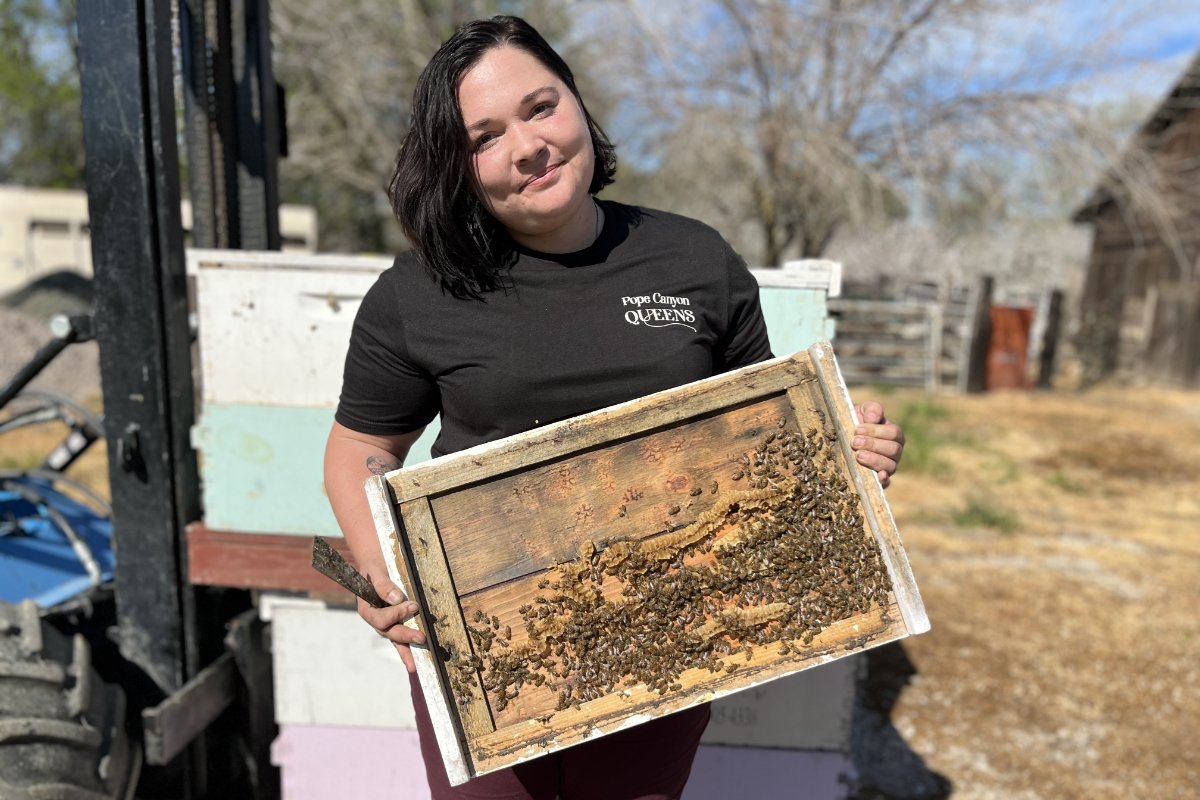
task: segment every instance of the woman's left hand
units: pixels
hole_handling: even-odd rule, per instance
[[[887,422],[884,407],[878,401],[868,401],[857,405],[856,410],[860,421],[851,444],[859,464],[875,470],[883,487],[887,487],[893,474],[897,470],[905,442],[904,432],[897,424]]]

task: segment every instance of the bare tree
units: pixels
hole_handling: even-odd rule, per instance
[[[1010,176],[995,167],[1027,173],[1052,155],[1072,152],[1079,167],[1095,178],[1100,164],[1116,147],[1107,131],[1095,129],[1077,93],[1079,82],[1120,62],[1115,54],[1122,32],[1138,23],[1139,7],[1112,0],[1103,18],[1080,40],[1052,34],[1075,4],[1020,0],[720,0],[650,7],[634,0],[613,0],[623,11],[608,18],[623,21],[624,60],[633,76],[627,86],[640,100],[628,111],[636,151],[660,168],[660,201],[718,222],[734,237],[754,233],[746,252],[771,265],[788,256],[820,256],[843,226],[889,217],[932,218],[973,193],[982,214],[1000,213],[1012,198]],[[1081,148],[1081,137],[1098,141]]]
[[[296,169],[373,193],[386,183],[386,172],[407,121],[411,91],[418,73],[438,45],[451,33],[456,22],[486,13],[493,4],[478,0],[437,3],[405,1],[354,0],[332,3],[316,0],[280,0],[272,6],[277,71],[288,90],[289,156]]]

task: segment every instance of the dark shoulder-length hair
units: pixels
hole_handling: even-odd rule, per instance
[[[497,16],[465,23],[439,48],[418,78],[413,97],[411,122],[400,146],[388,193],[395,215],[425,267],[431,271],[444,290],[457,298],[483,299],[483,293],[496,289],[503,269],[513,256],[513,243],[501,225],[487,211],[480,198],[458,97],[458,86],[463,75],[490,49],[507,45],[528,52],[562,80],[581,105],[590,132],[596,163],[588,191],[593,194],[612,182],[616,171],[615,148],[584,106],[570,68],[537,31],[522,19],[512,16]]]

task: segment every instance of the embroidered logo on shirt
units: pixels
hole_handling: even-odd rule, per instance
[[[624,313],[625,320],[632,325],[642,325],[658,328],[678,325],[697,331],[692,323],[696,322],[695,312],[690,309],[690,301],[687,297],[665,295],[656,292],[650,295],[626,296],[621,297],[622,306],[629,307]]]

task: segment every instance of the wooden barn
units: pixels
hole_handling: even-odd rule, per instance
[[[1191,62],[1176,85],[1142,127],[1124,157],[1075,214],[1074,222],[1094,225],[1094,240],[1081,299],[1078,346],[1088,380],[1117,375],[1186,386],[1200,386],[1200,53]]]

